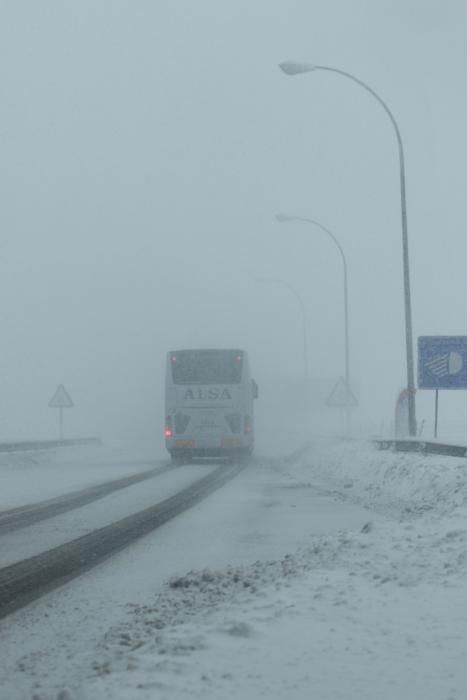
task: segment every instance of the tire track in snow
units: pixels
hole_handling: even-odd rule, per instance
[[[61,514],[83,506],[100,499],[114,492],[159,475],[174,469],[170,464],[151,469],[137,474],[106,482],[37,503],[19,507],[0,512],[0,536]]]
[[[138,539],[146,535],[199,502],[239,474],[245,464],[220,465],[211,473],[164,501],[50,550],[4,568],[0,570],[0,618],[5,617],[43,595],[92,568]]]

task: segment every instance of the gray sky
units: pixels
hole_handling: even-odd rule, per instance
[[[46,405],[57,384],[63,381],[77,403],[68,423],[74,433],[115,431],[143,435],[162,430],[164,354],[170,348],[197,346],[238,346],[248,349],[263,395],[257,411],[278,406],[277,377],[301,377],[301,318],[298,303],[284,287],[257,284],[256,277],[281,278],[295,287],[306,305],[311,375],[332,381],[343,374],[343,322],[342,267],[333,243],[317,230],[303,224],[276,224],[273,216],[279,210],[319,220],[337,235],[348,258],[352,373],[360,392],[359,424],[390,422],[396,395],[405,383],[405,358],[399,184],[397,145],[391,125],[378,103],[352,82],[326,72],[287,78],[276,67],[281,60],[294,58],[345,69],[371,85],[387,102],[399,123],[405,148],[414,335],[467,334],[466,220],[465,191],[467,153],[467,5],[461,0],[267,0],[180,0],[176,3],[153,0],[47,1],[0,0],[1,241],[0,276],[2,307],[0,434],[5,437],[54,433],[56,416]],[[451,393],[442,396],[443,411],[465,416],[467,396]],[[432,394],[419,392],[418,418],[432,416]]]

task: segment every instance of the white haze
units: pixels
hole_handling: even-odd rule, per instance
[[[349,81],[325,72],[286,78],[276,67],[281,60],[297,58],[347,70],[369,84],[386,100],[398,120],[405,146],[414,334],[466,334],[465,301],[467,297],[465,175],[467,156],[466,4],[460,0],[380,0],[198,1],[160,2],[119,0],[69,2],[0,1],[1,261],[0,437],[55,437],[57,416],[46,404],[59,382],[68,388],[77,406],[65,415],[67,435],[96,434],[162,441],[164,360],[167,349],[194,346],[231,346],[247,348],[262,395],[258,405],[260,439],[267,444],[273,415],[289,424],[299,420],[302,370],[302,326],[298,302],[284,287],[257,283],[257,277],[278,278],[294,285],[306,304],[310,373],[317,386],[330,386],[344,372],[342,268],[336,249],[322,233],[303,224],[277,224],[273,216],[279,211],[317,219],[335,233],[346,252],[349,269],[351,368],[360,403],[352,424],[361,432],[390,426],[396,396],[405,383],[405,359],[399,183],[397,146],[391,124],[377,102]],[[444,393],[441,398],[442,420],[465,416],[465,393]],[[433,396],[419,391],[418,418],[431,418]]]

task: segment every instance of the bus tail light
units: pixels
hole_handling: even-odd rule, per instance
[[[166,419],[165,427],[164,432],[165,437],[168,438],[173,436],[173,432],[172,421],[171,416],[167,416]]]
[[[244,419],[244,432],[245,434],[249,434],[252,433],[252,421],[250,416],[245,416]]]

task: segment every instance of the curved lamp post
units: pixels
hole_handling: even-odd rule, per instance
[[[304,389],[304,405],[305,413],[308,414],[309,408],[309,393],[308,351],[308,346],[306,326],[306,314],[303,300],[299,294],[293,286],[284,280],[277,278],[258,278],[256,282],[263,283],[271,283],[280,285],[287,288],[297,300],[300,307],[302,318],[302,332],[303,354]]]
[[[278,65],[286,75],[294,75],[321,70],[336,73],[349,79],[363,88],[374,97],[383,108],[393,125],[397,140],[399,156],[402,233],[404,291],[405,321],[407,377],[408,400],[408,429],[411,436],[416,435],[415,391],[413,349],[411,300],[408,243],[405,177],[405,164],[403,146],[399,128],[394,116],[385,102],[372,88],[352,74],[342,70],[332,67],[292,61],[285,61]]]
[[[289,215],[282,213],[276,215],[276,220],[281,223],[290,222],[303,222],[311,224],[317,227],[331,238],[333,242],[337,247],[341,257],[343,265],[344,304],[344,340],[345,362],[345,382],[348,393],[351,393],[350,378],[350,363],[349,340],[349,324],[348,301],[348,284],[347,263],[345,255],[342,247],[335,235],[327,228],[319,222],[314,219]],[[347,421],[347,430],[350,426],[350,407],[348,406],[346,411]]]

